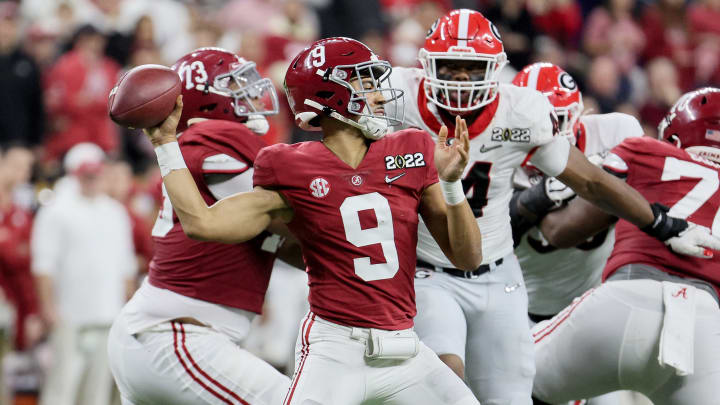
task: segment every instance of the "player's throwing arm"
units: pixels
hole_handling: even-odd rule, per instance
[[[202,197],[184,161],[178,145],[175,133],[182,111],[182,97],[178,97],[175,108],[171,114],[160,126],[144,130],[155,148],[164,183],[175,212],[178,216],[187,235],[194,239],[215,241],[229,243],[240,243],[251,239],[263,231],[275,217],[288,213],[289,209],[282,197],[277,192],[256,188],[251,192],[238,194],[224,199],[208,207]]]

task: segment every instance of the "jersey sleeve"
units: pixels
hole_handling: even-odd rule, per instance
[[[531,155],[529,160],[539,169],[548,176],[554,177],[562,173],[565,169],[569,158],[570,148],[569,141],[564,137],[559,136],[552,139],[549,143],[539,146],[535,150],[530,152]]]
[[[256,158],[254,167],[253,182],[254,186],[257,186],[269,188],[274,188],[280,185],[278,181],[273,163],[276,154],[273,147],[267,147],[260,151]]]
[[[510,102],[512,106],[512,122],[525,123],[522,127],[526,127],[529,131],[529,138],[526,145],[530,148],[547,144],[552,142],[558,130],[558,122],[554,112],[554,108],[543,94],[533,89],[512,86],[513,90],[505,93],[510,96]]]
[[[603,168],[610,173],[617,177],[625,179],[628,175],[629,169],[635,154],[630,143],[634,143],[633,138],[628,138],[620,144],[612,149],[603,162]]]

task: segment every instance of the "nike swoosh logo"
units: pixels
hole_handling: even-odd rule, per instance
[[[404,172],[394,177],[389,177],[387,174],[385,177],[385,181],[388,185],[389,184],[397,180],[406,174],[406,172]]]
[[[520,285],[519,283],[516,283],[512,285],[506,285],[505,287],[505,291],[506,293],[510,293],[517,289]]]
[[[480,149],[480,153],[486,153],[492,150],[499,148],[503,146],[502,144],[495,145],[487,148],[485,144],[482,144]]]

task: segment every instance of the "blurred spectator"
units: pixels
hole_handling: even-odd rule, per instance
[[[133,202],[135,184],[131,166],[127,162],[121,161],[116,161],[107,164],[104,173],[107,191],[107,194],[122,204],[126,208],[132,227],[133,243],[137,260],[139,272],[143,273],[147,273],[147,266],[153,254],[153,243],[151,235],[151,227],[147,221],[139,214],[135,210]]]
[[[25,147],[13,146],[6,150],[0,160],[0,270],[4,292],[15,308],[16,319],[15,325],[14,348],[21,351],[34,344],[40,336],[38,319],[31,316],[37,313],[37,299],[34,281],[30,269],[30,233],[32,225],[32,213],[27,209],[17,204],[14,199],[14,193],[17,187],[26,183],[30,180],[34,158],[31,151]],[[27,335],[26,325],[31,329]]]
[[[609,113],[614,111],[617,106],[628,100],[630,91],[630,86],[629,81],[622,76],[613,60],[606,56],[601,56],[592,61],[589,70],[587,84],[588,84],[587,93],[597,101],[600,110],[599,113]]]
[[[577,46],[578,38],[583,23],[581,11],[579,4],[573,0],[528,0],[528,8],[533,16],[533,22],[538,30],[550,36],[568,48],[573,49]]]
[[[285,37],[294,41],[311,42],[318,38],[319,22],[316,15],[300,0],[282,0],[282,13],[275,14],[269,21],[269,30],[271,34]]]
[[[92,25],[85,25],[77,30],[73,43],[72,50],[61,57],[46,75],[46,104],[50,126],[50,130],[45,145],[45,159],[53,162],[75,145],[82,142],[93,142],[100,146],[107,152],[115,151],[118,146],[118,134],[107,113],[107,97],[119,76],[120,68],[116,63],[104,55],[105,39]]]
[[[40,73],[34,60],[27,55],[20,47],[20,22],[17,3],[2,0],[0,4],[0,147],[10,144],[19,143],[34,145],[39,142],[43,133],[44,119]]]
[[[648,64],[647,68],[648,76],[649,94],[646,101],[640,110],[641,121],[647,126],[646,131],[648,135],[656,134],[657,126],[667,113],[671,107],[683,92],[680,88],[677,72],[675,67],[669,59],[665,58],[657,58]]]
[[[684,91],[690,90],[694,81],[693,52],[687,25],[685,0],[658,0],[657,2],[649,5],[644,10],[641,22],[646,39],[646,45],[643,52],[643,58],[646,63],[658,57],[669,58],[677,68],[681,87]]]
[[[32,216],[31,212],[16,204],[13,197],[15,188],[29,180],[34,156],[31,151],[23,147],[10,147],[0,159],[0,289],[0,301],[2,305],[2,312],[0,344],[0,363],[4,364],[5,355],[8,350],[22,351],[29,347],[39,337],[41,330],[37,317],[37,300],[34,283],[30,270],[29,242],[32,223]],[[0,378],[0,405],[10,405],[11,381],[5,381],[6,374],[3,369]],[[31,328],[27,334],[26,324]],[[14,312],[14,317],[9,315]]]
[[[361,40],[368,34],[373,35],[384,33],[385,29],[382,15],[379,0],[365,0],[361,1],[353,0],[334,0],[317,10],[320,21],[321,29],[321,37],[347,36]]]
[[[38,66],[41,73],[44,74],[52,65],[55,61],[58,55],[58,33],[53,27],[42,23],[35,23],[29,28],[24,46],[25,51],[31,56]],[[43,83],[40,80],[38,84]]]
[[[525,0],[508,0],[504,1],[492,1],[492,5],[482,9],[481,10],[485,16],[497,26],[502,36],[503,42],[510,64],[517,70],[521,69],[532,61],[530,60],[533,47],[533,41],[537,34],[532,17],[527,9]]]
[[[583,43],[585,51],[591,56],[610,56],[618,66],[622,74],[627,74],[635,65],[639,55],[645,44],[644,34],[634,19],[635,0],[606,0],[604,5],[595,9],[589,16],[586,22]]]
[[[133,288],[136,269],[132,241],[131,225],[126,210],[121,204],[102,193],[101,173],[105,154],[95,144],[83,143],[75,146],[68,152],[64,160],[64,168],[68,174],[64,189],[39,210],[32,232],[32,270],[36,277],[41,306],[41,313],[50,333],[50,343],[53,349],[52,366],[42,391],[41,405],[96,405],[109,403],[112,386],[111,376],[107,363],[107,338],[110,325]]]

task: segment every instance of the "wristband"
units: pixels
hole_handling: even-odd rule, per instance
[[[466,198],[461,181],[457,180],[453,182],[447,182],[440,179],[440,183],[442,190],[444,198],[447,204],[451,206],[456,205],[464,201]]]
[[[667,215],[669,208],[659,203],[656,202],[650,205],[653,212],[654,218],[652,222],[641,229],[645,233],[658,239],[664,242],[673,237],[677,236],[688,227],[687,221],[679,218],[675,218]]]
[[[172,171],[175,170],[185,169],[187,168],[180,150],[178,142],[171,142],[156,147],[155,152],[157,156],[157,160],[161,171],[161,176],[164,177]]]

